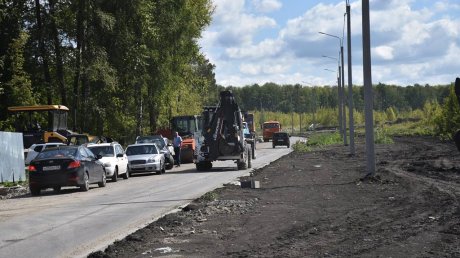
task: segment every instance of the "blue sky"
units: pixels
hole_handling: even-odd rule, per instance
[[[226,86],[243,86],[258,83],[274,82],[280,84],[326,85],[335,85],[336,74],[325,69],[336,71],[339,51],[339,39],[322,35],[318,31],[342,37],[345,8],[345,0],[213,0],[215,8],[211,25],[207,28],[199,42],[204,53],[216,67],[216,78],[218,84]],[[374,84],[381,83],[402,85],[427,84],[433,85],[450,83],[460,76],[460,0],[370,0],[372,63],[372,80]],[[351,0],[352,33],[353,83],[362,86],[362,63],[361,0]],[[346,37],[343,43],[346,51]],[[323,55],[333,57],[324,59]]]

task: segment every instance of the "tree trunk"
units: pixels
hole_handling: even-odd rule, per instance
[[[67,101],[66,90],[64,80],[63,63],[61,51],[61,46],[59,38],[59,36],[56,24],[55,9],[55,0],[49,0],[50,9],[51,27],[52,35],[54,43],[56,59],[56,68],[58,85],[61,98],[61,104],[63,105],[67,105]]]
[[[141,88],[141,84],[138,82],[137,81],[135,86],[136,88],[135,93],[136,91],[136,97],[135,95],[136,101],[137,112],[136,117],[136,136],[142,136],[142,129],[143,109],[143,104]]]
[[[79,88],[81,80],[81,70],[82,54],[82,50],[84,45],[85,33],[84,29],[85,21],[84,17],[85,11],[86,0],[79,0],[78,3],[77,19],[76,38],[77,47],[75,52],[76,64],[74,76],[73,89],[73,130],[77,131],[79,127],[77,121],[77,114],[79,110],[80,103]]]
[[[149,121],[150,133],[153,134],[157,129],[157,117],[155,107],[154,94],[154,90],[152,85],[149,85],[148,90],[148,105]]]
[[[35,12],[37,21],[38,39],[39,49],[43,62],[43,69],[45,82],[47,101],[47,105],[52,105],[52,91],[53,93],[51,79],[49,68],[48,56],[45,45],[43,37],[43,28],[41,16],[41,9],[40,0],[35,0]],[[48,129],[52,128],[52,116],[49,112],[48,119]]]

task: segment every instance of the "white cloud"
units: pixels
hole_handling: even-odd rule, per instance
[[[276,0],[253,0],[252,3],[253,4],[256,11],[263,13],[268,13],[279,9],[282,7],[282,3],[280,1]]]
[[[276,5],[282,1],[244,0],[216,0],[216,11],[212,25],[203,35],[202,46],[212,62],[216,64],[216,77],[219,84],[226,85],[247,85],[255,83],[275,82],[281,84],[306,82],[317,84],[335,84],[335,75],[329,72],[325,72],[323,68],[336,69],[337,61],[321,58],[322,55],[337,56],[339,40],[317,33],[320,31],[341,37],[343,32],[344,12],[345,7],[343,1],[338,0],[332,4],[325,4],[320,1],[300,15],[287,20],[276,20],[268,15],[259,15],[274,10],[282,11],[290,2],[283,2],[283,6]],[[459,4],[454,1],[443,0],[437,1],[423,1],[426,6],[421,6],[420,1],[410,0],[371,0],[371,34],[373,81],[378,82],[405,85],[416,83],[445,83],[451,81],[450,77],[458,76],[460,65],[458,61],[460,42],[460,15],[451,10],[460,10]],[[362,46],[361,1],[355,0],[351,4],[352,8],[353,80],[354,84],[362,84]],[[278,28],[278,34],[264,33]],[[251,7],[258,7],[256,12],[251,13]]]
[[[394,49],[392,47],[386,46],[380,46],[375,48],[374,49],[374,53],[379,57],[385,60],[391,60],[394,58],[393,53]]]
[[[231,47],[226,49],[226,54],[231,58],[237,59],[250,58],[250,59],[257,58],[264,58],[276,56],[282,49],[284,43],[282,41],[278,40],[267,39],[256,45],[252,45],[240,47]]]
[[[266,28],[272,28],[278,26],[274,19],[267,16],[259,16],[249,13],[245,8],[245,0],[216,0],[214,2],[215,10],[212,27],[208,30],[214,34],[212,39],[214,44],[218,44],[224,47],[234,47],[252,43],[254,35],[260,30]]]

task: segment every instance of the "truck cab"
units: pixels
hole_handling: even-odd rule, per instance
[[[263,132],[263,140],[264,142],[268,142],[271,138],[272,139],[274,133],[277,132],[281,131],[281,126],[280,122],[276,121],[268,121],[263,123],[263,128],[262,126]]]

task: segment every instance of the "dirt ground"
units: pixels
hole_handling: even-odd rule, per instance
[[[88,257],[460,257],[460,212],[458,198],[460,194],[460,154],[452,143],[446,143],[430,137],[398,137],[391,145],[376,145],[376,177],[363,179],[366,172],[364,144],[358,142],[355,156],[350,158],[348,146],[330,146],[305,154],[291,154],[254,173],[254,180],[260,181],[260,189],[243,188],[235,185],[229,185],[207,194],[186,207],[180,212],[168,215],[108,247],[104,252],[93,253]]]

